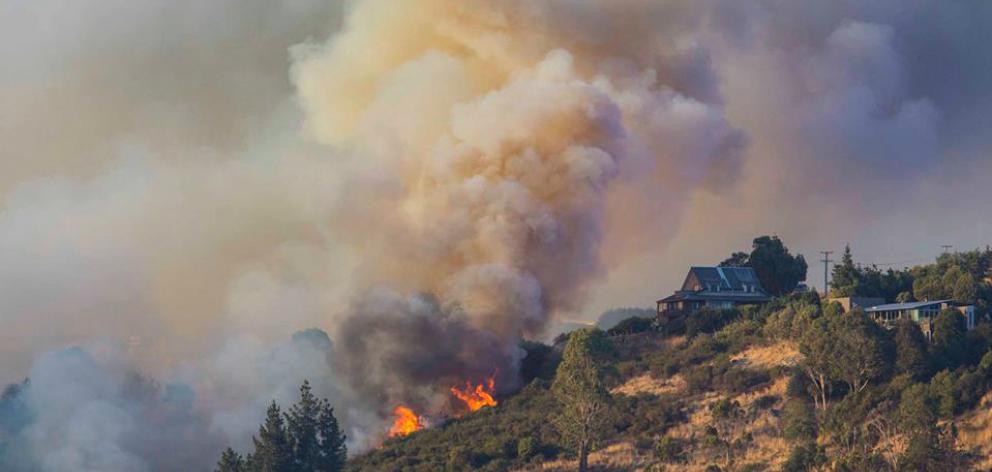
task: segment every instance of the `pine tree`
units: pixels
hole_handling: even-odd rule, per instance
[[[259,436],[253,439],[255,450],[251,457],[249,465],[253,472],[291,472],[293,468],[293,454],[282,414],[277,404],[273,401],[268,409],[265,423],[259,428]]]
[[[319,454],[319,446],[317,434],[318,422],[322,404],[312,393],[309,382],[305,380],[300,388],[300,401],[292,406],[286,415],[288,435],[293,453],[294,469],[298,471],[315,471]]]
[[[832,273],[832,279],[830,283],[832,290],[831,292],[833,296],[844,297],[858,296],[861,274],[859,268],[855,265],[851,250],[850,245],[846,245],[840,264],[834,266]]]
[[[233,449],[229,448],[223,452],[220,460],[217,466],[216,472],[247,472],[244,459],[236,452]]]
[[[318,453],[315,470],[322,472],[335,472],[343,470],[347,456],[347,452],[345,443],[346,437],[341,431],[337,420],[332,409],[326,399],[321,404],[318,418],[317,429],[319,434]]]

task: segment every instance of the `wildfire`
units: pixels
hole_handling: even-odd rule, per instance
[[[423,429],[424,425],[420,417],[411,409],[401,405],[394,408],[394,414],[396,418],[393,425],[388,434],[389,437],[405,436],[419,430]]]
[[[480,384],[473,387],[471,382],[466,382],[466,388],[463,390],[453,386],[450,391],[453,395],[466,404],[469,410],[473,412],[488,406],[496,406],[497,402],[492,395],[494,388],[494,378],[490,377],[484,384]]]

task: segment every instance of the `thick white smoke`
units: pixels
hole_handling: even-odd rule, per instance
[[[992,233],[981,193],[992,170],[987,160],[989,6],[975,2],[695,0],[691,1],[356,0],[342,6],[318,1],[41,1],[0,3],[0,140],[5,144],[0,165],[0,382],[32,382],[0,409],[0,464],[49,470],[166,470],[206,468],[227,443],[243,449],[271,399],[287,405],[304,377],[333,400],[356,449],[374,444],[395,401],[443,410],[447,386],[498,371],[500,386],[513,388],[520,336],[537,336],[555,315],[592,315],[588,306],[648,304],[690,264],[718,258],[758,234],[776,231],[803,253],[865,234],[900,234],[899,241],[866,240],[866,249],[946,243],[947,227],[969,227],[976,238]],[[333,343],[315,333],[291,338],[293,332],[315,326],[327,330]],[[157,429],[190,442],[172,443],[147,431]]]

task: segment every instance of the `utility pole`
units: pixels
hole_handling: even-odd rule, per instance
[[[824,263],[824,297],[829,296],[828,279],[829,269],[829,264],[835,261],[830,259],[830,255],[835,251],[820,251],[824,258],[820,261]]]
[[[953,247],[953,245],[941,245],[941,249],[942,248],[944,253],[948,253]]]

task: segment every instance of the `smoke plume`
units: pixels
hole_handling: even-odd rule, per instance
[[[355,451],[377,444],[397,403],[445,414],[450,387],[496,375],[498,390],[516,388],[521,338],[541,337],[555,318],[590,318],[607,305],[649,305],[694,263],[715,262],[759,234],[778,233],[798,252],[809,253],[849,241],[866,253],[902,260],[911,248],[984,244],[992,229],[987,210],[990,90],[988,41],[992,7],[979,2],[701,0],[685,1],[465,0],[354,0],[341,5],[317,1],[41,1],[0,3],[0,141],[5,144],[0,166],[0,383],[17,383],[0,402],[0,470],[199,470],[209,468],[225,445],[246,449],[269,401],[290,404],[304,377],[334,403]]]

